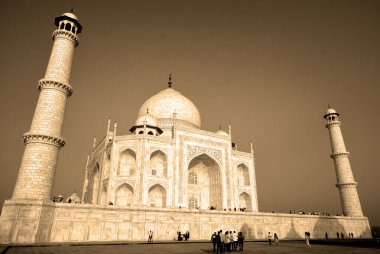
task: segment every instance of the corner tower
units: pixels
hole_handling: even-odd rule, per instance
[[[52,50],[46,72],[44,78],[38,82],[38,88],[40,93],[31,126],[30,131],[24,134],[23,138],[25,144],[25,148],[15,187],[12,198],[13,200],[20,199],[46,200],[51,198],[59,150],[64,146],[65,142],[61,135],[62,131],[66,102],[67,98],[72,94],[72,88],[69,84],[74,48],[78,45],[79,41],[77,34],[81,32],[82,27],[77,18],[73,13],[65,13],[55,18],[55,24],[58,28],[51,34],[54,41]]]
[[[362,210],[359,198],[357,191],[357,182],[355,182],[351,168],[349,160],[349,151],[347,153],[340,126],[342,124],[339,120],[339,114],[333,109],[329,107],[324,117],[327,121],[326,127],[329,131],[330,140],[332,152],[331,157],[334,161],[335,168],[337,180],[336,186],[339,191],[343,214],[346,216],[363,216]]]

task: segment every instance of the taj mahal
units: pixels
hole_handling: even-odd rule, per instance
[[[252,142],[250,152],[238,151],[231,137],[231,130],[213,132],[201,129],[201,114],[194,103],[175,89],[170,75],[167,88],[155,94],[146,94],[147,100],[140,106],[134,125],[130,127],[128,135],[117,134],[117,125],[109,119],[105,135],[99,140],[94,140],[93,147],[88,156],[82,197],[72,196],[73,202],[52,202],[52,193],[59,151],[65,144],[62,132],[66,104],[73,91],[70,81],[71,69],[75,47],[79,45],[78,34],[82,33],[82,26],[74,13],[65,13],[55,18],[56,29],[52,36],[54,41],[45,76],[38,81],[39,97],[30,129],[23,137],[25,148],[12,197],[4,202],[0,220],[0,243],[54,243],[147,240],[149,230],[153,232],[156,240],[173,240],[179,231],[190,231],[193,239],[209,240],[212,233],[220,229],[242,231],[248,239],[265,239],[268,232],[275,232],[283,239],[302,239],[306,231],[311,232],[314,238],[322,238],[327,233],[333,235],[337,232],[353,232],[354,236],[371,237],[368,219],[363,214],[355,182],[340,126],[340,114],[335,110],[329,107],[324,115],[331,143],[331,157],[334,163],[343,216],[269,213],[259,212],[255,171],[255,159]]]

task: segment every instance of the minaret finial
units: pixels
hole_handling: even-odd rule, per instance
[[[330,104],[328,104],[328,108],[331,108]]]
[[[172,80],[171,82],[172,77],[170,76],[172,75],[170,72],[169,76],[168,87],[171,88],[172,86]]]
[[[220,123],[219,130],[222,130],[222,125]]]
[[[74,9],[72,8],[71,7],[70,13],[74,13]]]
[[[149,112],[149,108],[147,108],[146,113],[148,116]]]

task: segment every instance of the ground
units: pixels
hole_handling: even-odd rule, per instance
[[[53,245],[33,247],[14,247],[0,246],[0,253],[3,254],[50,254],[64,254],[68,253],[85,254],[89,253],[94,254],[122,254],[129,253],[138,254],[147,253],[151,254],[176,253],[213,253],[212,248],[212,244],[208,242],[190,242],[156,243],[151,244],[141,243],[112,244],[106,245],[102,244],[88,245]],[[270,246],[265,242],[246,242],[244,248],[244,252],[234,252],[247,254],[252,253],[269,254],[280,254],[284,253],[301,254],[306,253],[331,254],[346,253],[344,254],[358,253],[365,254],[380,253],[379,245],[365,243],[361,244],[354,244],[357,246],[346,246],[342,243],[318,244],[312,244],[312,248],[308,248],[303,241],[288,241],[282,242],[277,246],[274,245]]]

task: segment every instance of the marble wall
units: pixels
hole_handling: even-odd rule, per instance
[[[364,217],[323,216],[268,213],[261,213],[218,211],[159,208],[122,208],[114,206],[109,206],[57,203],[21,201],[7,200],[4,205],[0,219],[0,243],[23,243],[66,242],[117,241],[124,241],[147,240],[149,230],[154,231],[154,240],[175,240],[178,231],[184,232],[189,231],[192,240],[208,240],[213,232],[220,230],[229,230],[242,231],[247,239],[265,239],[268,232],[275,233],[282,239],[302,239],[305,231],[309,231],[312,238],[324,238],[326,231],[332,239],[336,237],[336,232],[343,232],[346,236],[349,232],[353,232],[355,237],[371,237],[368,219]]]

